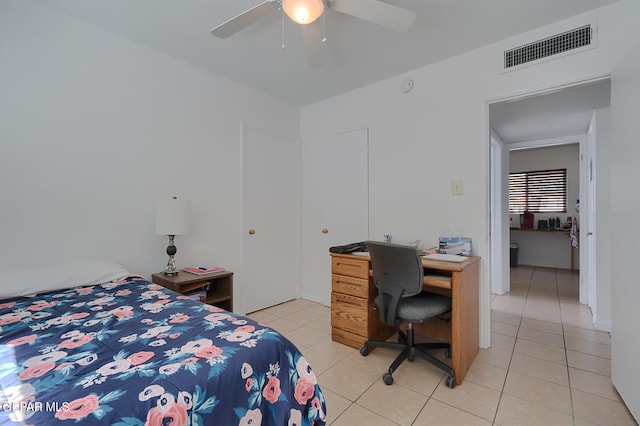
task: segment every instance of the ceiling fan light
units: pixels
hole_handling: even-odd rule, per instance
[[[282,0],[282,7],[287,16],[295,22],[299,24],[309,24],[315,21],[319,17],[321,16],[324,10],[324,5],[323,0]]]

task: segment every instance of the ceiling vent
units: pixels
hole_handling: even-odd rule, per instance
[[[596,46],[595,45],[593,25],[589,24],[560,34],[508,50],[504,52],[504,70],[510,70],[532,62],[541,60],[546,58],[550,59],[556,55],[574,53]]]

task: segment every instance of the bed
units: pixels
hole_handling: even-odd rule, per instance
[[[33,281],[47,282],[43,276],[30,280],[23,274],[14,275],[12,279],[21,283],[10,286],[0,278],[4,300],[0,300],[0,424],[51,425],[93,424],[125,426],[146,425],[325,425],[325,401],[313,371],[299,350],[279,333],[248,318],[191,299],[122,271],[105,279],[54,279],[55,283],[36,295],[13,295],[34,290]],[[89,284],[65,289],[70,282]]]

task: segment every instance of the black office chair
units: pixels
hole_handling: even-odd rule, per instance
[[[451,298],[428,292],[422,290],[424,272],[420,255],[416,249],[406,246],[380,242],[367,241],[366,245],[370,255],[373,272],[373,281],[379,292],[374,302],[380,312],[381,321],[392,326],[408,323],[406,334],[399,329],[398,343],[390,342],[367,341],[360,350],[361,355],[365,356],[369,355],[369,348],[380,347],[402,350],[383,376],[384,383],[390,386],[393,382],[393,373],[405,359],[412,361],[418,355],[447,373],[446,384],[451,388],[455,388],[455,374],[452,368],[425,351],[445,348],[445,357],[449,358],[451,354],[450,344],[442,342],[415,344],[414,337],[413,323],[420,323],[451,311]]]

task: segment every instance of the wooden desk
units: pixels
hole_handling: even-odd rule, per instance
[[[441,318],[435,318],[425,323],[414,325],[415,332],[420,335],[451,343],[451,365],[454,370],[457,384],[461,384],[479,349],[479,257],[470,257],[468,261],[459,263],[427,260],[423,259],[423,265],[425,269],[423,289],[452,297],[452,311]],[[378,312],[373,302],[377,292],[371,277],[371,268],[369,255],[358,255],[332,254],[332,293],[331,316],[333,340],[359,349],[368,340],[386,340],[395,332],[394,328],[386,325],[380,321]]]

